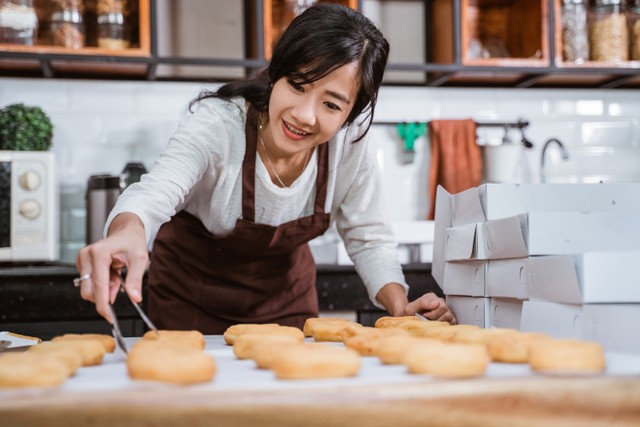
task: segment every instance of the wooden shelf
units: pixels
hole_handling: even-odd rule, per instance
[[[413,31],[414,37],[424,37],[425,53],[413,63],[390,63],[384,85],[505,87],[640,88],[640,61],[630,61],[618,64],[589,61],[582,64],[566,63],[562,61],[560,0],[410,0],[423,3],[424,31]],[[133,39],[138,45],[122,50],[113,50],[90,47],[74,50],[45,45],[23,46],[0,44],[0,75],[54,78],[58,77],[117,78],[180,80],[201,80],[202,77],[161,73],[162,66],[186,66],[222,70],[206,75],[207,80],[229,81],[232,77],[224,71],[233,70],[236,75],[248,75],[264,67],[283,28],[294,17],[285,11],[286,0],[244,0],[242,9],[237,10],[245,16],[233,15],[236,22],[242,22],[245,39],[239,55],[231,57],[213,53],[205,57],[174,54],[163,56],[158,53],[157,37],[166,34],[156,23],[158,8],[167,5],[159,0],[138,0],[138,30]],[[343,4],[357,10],[367,6],[362,0],[318,0]],[[386,7],[393,7],[394,0],[379,0]],[[402,23],[395,22],[395,31],[402,31]],[[411,49],[401,44],[391,49]],[[183,11],[188,11],[188,5],[182,5]]]

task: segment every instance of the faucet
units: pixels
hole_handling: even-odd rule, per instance
[[[556,138],[552,138],[547,140],[543,146],[541,153],[540,172],[540,182],[543,183],[546,181],[545,166],[546,152],[549,146],[553,143],[557,144],[560,150],[562,159],[566,162],[569,158],[569,154],[562,142]]]

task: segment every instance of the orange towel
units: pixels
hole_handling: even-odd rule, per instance
[[[463,120],[434,120],[430,122],[431,158],[429,173],[429,196],[431,205],[427,219],[434,220],[436,190],[438,185],[442,185],[449,193],[454,194],[480,185],[482,181],[482,152],[476,141],[476,123],[470,119]]]

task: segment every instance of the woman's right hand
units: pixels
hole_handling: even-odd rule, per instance
[[[113,324],[108,307],[114,302],[122,283],[121,272],[123,267],[127,268],[126,280],[123,285],[129,297],[135,302],[139,303],[142,299],[141,293],[143,276],[148,264],[148,254],[144,227],[139,217],[131,213],[122,213],[115,218],[109,228],[108,237],[85,247],[79,251],[76,260],[76,266],[81,276],[90,275],[89,279],[80,281],[80,294],[83,299],[94,302],[99,314]]]

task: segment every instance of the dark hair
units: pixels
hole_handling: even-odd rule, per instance
[[[274,48],[271,61],[267,68],[254,77],[225,84],[215,92],[203,92],[191,105],[205,98],[216,97],[227,99],[237,96],[242,96],[260,111],[267,110],[273,83],[284,77],[289,78],[300,84],[310,83],[318,80],[340,67],[355,62],[359,63],[359,90],[351,112],[345,121],[345,125],[352,124],[362,112],[368,109],[369,124],[359,140],[368,132],[375,109],[379,88],[381,84],[389,53],[389,44],[382,34],[370,20],[360,13],[341,5],[329,3],[318,3],[297,16],[282,34]]]

